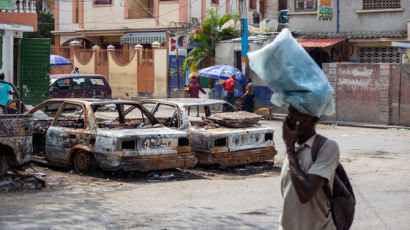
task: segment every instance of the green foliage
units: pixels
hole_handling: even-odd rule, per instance
[[[188,55],[184,62],[184,69],[187,69],[193,65],[196,67],[192,69],[198,68],[198,66],[203,65],[206,60],[206,66],[212,65],[215,54],[215,47],[216,43],[222,40],[226,40],[234,38],[240,35],[238,33],[233,27],[223,28],[223,27],[226,22],[232,19],[232,20],[237,21],[240,15],[234,14],[227,14],[222,17],[218,15],[215,9],[211,8],[208,12],[208,17],[204,21],[201,26],[200,30],[196,33],[190,38],[200,42],[201,46],[194,48]]]
[[[54,15],[48,12],[42,12],[38,14],[38,30],[34,32],[25,33],[24,36],[26,38],[49,38],[51,39],[51,43],[54,44],[54,37],[51,33],[54,29]]]

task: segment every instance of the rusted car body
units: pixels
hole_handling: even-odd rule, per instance
[[[11,84],[0,80],[0,83],[8,85],[12,89],[13,95],[13,99],[9,100],[6,105],[0,105],[0,175],[0,179],[4,177],[8,169],[23,170],[23,167],[30,162],[30,155],[32,152],[32,136],[33,120],[29,114],[25,112],[25,107],[20,100],[17,89]]]
[[[73,167],[76,171],[83,172],[89,171],[97,165],[104,170],[145,171],[185,167],[192,167],[196,164],[197,160],[191,150],[186,132],[170,129],[159,124],[155,117],[137,102],[121,100],[83,99],[50,99],[37,106],[30,111],[35,120],[33,135],[34,150],[33,159],[38,160],[44,160],[48,163],[66,167]]]
[[[277,152],[274,146],[274,129],[259,125],[254,125],[244,128],[230,128],[216,124],[208,124],[207,118],[213,114],[221,113],[225,111],[234,113],[238,111],[228,103],[220,100],[183,98],[171,98],[167,99],[147,99],[140,101],[142,105],[152,112],[159,121],[166,126],[185,131],[189,134],[191,147],[195,153],[199,163],[205,165],[216,164],[223,167],[240,165],[268,160],[273,160]]]

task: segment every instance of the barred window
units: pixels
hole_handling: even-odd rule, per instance
[[[400,54],[398,48],[392,47],[360,47],[358,50],[358,59],[360,63],[400,63]]]
[[[97,5],[101,5],[112,4],[112,0],[94,0],[94,4]]]
[[[401,8],[400,1],[401,0],[363,0],[363,9],[380,9],[397,8]]]
[[[295,0],[295,11],[316,11],[317,9],[317,0]]]

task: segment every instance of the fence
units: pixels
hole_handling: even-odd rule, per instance
[[[406,125],[410,125],[410,64],[403,64],[401,71],[402,79],[400,84],[400,64],[364,64],[342,63],[325,63],[323,69],[335,89],[336,107],[336,113],[330,119],[341,121],[363,122],[385,124]]]

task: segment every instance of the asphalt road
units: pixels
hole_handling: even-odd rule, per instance
[[[129,179],[125,177],[110,176],[106,174],[97,176],[83,176],[72,174],[65,170],[51,169],[44,167],[35,167],[40,171],[46,173],[49,187],[40,191],[8,192],[0,192],[0,229],[217,229],[277,229],[282,207],[279,173],[281,162],[284,156],[284,147],[281,137],[281,123],[276,121],[263,121],[276,129],[275,138],[276,146],[279,152],[274,168],[246,174],[242,168],[228,171],[221,171],[208,169],[187,171],[191,176],[184,179],[165,182],[138,177]],[[351,179],[357,199],[356,217],[352,229],[409,229],[410,217],[410,181],[408,177],[410,170],[410,131],[325,126],[319,125],[318,132],[338,142],[341,150],[341,159]]]

